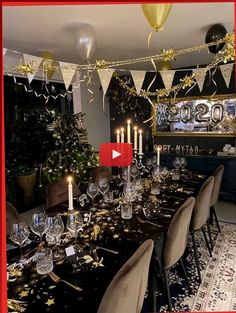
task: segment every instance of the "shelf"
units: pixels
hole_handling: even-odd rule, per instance
[[[157,132],[156,131],[155,136],[162,137],[232,137],[232,138],[236,137],[236,135],[233,133],[225,133],[201,132]]]

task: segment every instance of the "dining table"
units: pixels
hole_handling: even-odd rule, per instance
[[[8,302],[9,312],[50,312],[54,313],[67,312],[96,313],[101,300],[110,282],[122,266],[145,240],[150,239],[154,241],[157,254],[160,259],[165,234],[175,213],[188,197],[195,197],[200,187],[207,177],[198,173],[185,169],[180,172],[180,178],[174,181],[170,170],[169,177],[159,183],[160,189],[159,194],[153,194],[151,188],[153,180],[150,172],[142,177],[143,190],[132,203],[132,219],[122,219],[121,214],[123,184],[118,176],[114,176],[110,182],[110,188],[114,193],[114,199],[109,203],[105,203],[98,195],[92,209],[91,201],[84,194],[83,204],[78,200],[75,205],[82,216],[90,215],[90,221],[81,229],[76,238],[72,237],[66,227],[60,239],[60,248],[63,252],[64,257],[58,261],[54,261],[53,274],[41,275],[37,273],[35,263],[35,253],[43,246],[54,246],[45,240],[41,244],[36,234],[30,233],[29,242],[23,248],[25,260],[24,264],[19,262],[19,249],[13,247],[10,243],[11,247],[7,252]],[[65,223],[69,211],[66,203],[50,209],[61,215]],[[65,252],[72,247],[74,252],[71,256]],[[155,212],[150,217],[144,212]]]

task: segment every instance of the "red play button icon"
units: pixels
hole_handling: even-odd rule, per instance
[[[127,143],[104,143],[100,145],[99,160],[99,162],[101,166],[130,166],[132,163],[132,145]]]

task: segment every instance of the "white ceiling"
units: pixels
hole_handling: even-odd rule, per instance
[[[51,51],[57,60],[76,63],[82,63],[75,45],[76,31],[79,25],[84,23],[92,25],[96,31],[97,47],[93,61],[97,59],[103,59],[111,61],[126,59],[160,53],[161,49],[175,48],[175,50],[185,48],[204,43],[206,33],[210,26],[217,23],[222,23],[228,31],[234,30],[234,3],[190,3],[174,4],[171,12],[164,26],[164,30],[152,35],[150,51],[147,46],[148,35],[152,29],[144,16],[140,4],[102,5],[79,5],[7,7],[3,7],[3,47],[10,49],[39,56],[42,51]],[[178,57],[172,65],[175,68],[208,63],[213,58],[213,54],[202,51]],[[153,69],[152,64],[137,64],[131,67],[135,69]]]

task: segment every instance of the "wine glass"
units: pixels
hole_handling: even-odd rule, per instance
[[[32,215],[32,218],[30,228],[32,232],[33,232],[40,237],[40,241],[42,244],[42,239],[43,235],[46,231],[47,227],[47,217],[45,213],[46,212],[37,212]]]
[[[181,168],[180,167],[180,158],[179,157],[175,157],[172,164],[173,164],[173,166],[177,169]]]
[[[94,200],[96,196],[98,193],[98,188],[96,184],[94,183],[89,183],[87,188],[87,192],[88,196],[92,199],[92,210],[94,205]]]
[[[11,241],[18,245],[19,245],[20,249],[21,256],[20,258],[20,262],[24,261],[23,251],[22,248],[29,236],[29,231],[25,223],[23,222],[19,223],[17,223],[12,225],[10,236]]]
[[[180,165],[182,170],[184,170],[184,169],[187,165],[187,161],[185,157],[180,157],[179,160]]]
[[[162,167],[160,171],[160,175],[164,182],[164,185],[167,178],[169,175],[169,171],[167,167]]]
[[[47,226],[46,233],[48,236],[53,238],[56,243],[55,251],[54,254],[54,258],[56,259],[60,259],[62,256],[61,252],[59,251],[58,242],[58,237],[60,237],[64,230],[64,224],[60,215],[56,213],[49,213],[47,219]]]
[[[131,168],[131,175],[133,179],[134,181],[139,174],[139,171],[135,165],[132,165]]]
[[[147,159],[146,164],[146,168],[150,171],[153,167],[152,159]]]
[[[160,181],[160,180],[161,174],[160,176],[161,171],[161,167],[159,166],[155,166],[152,172],[152,177],[154,181]]]
[[[83,227],[83,220],[79,211],[72,211],[68,213],[66,226],[69,231],[74,235],[72,236],[76,238],[80,229]]]
[[[121,172],[122,179],[126,182],[128,179],[128,167],[122,167]]]
[[[105,205],[104,198],[105,193],[109,190],[109,183],[107,178],[101,178],[103,177],[99,178],[97,184],[98,190],[103,196],[103,205],[102,203],[103,207]]]

